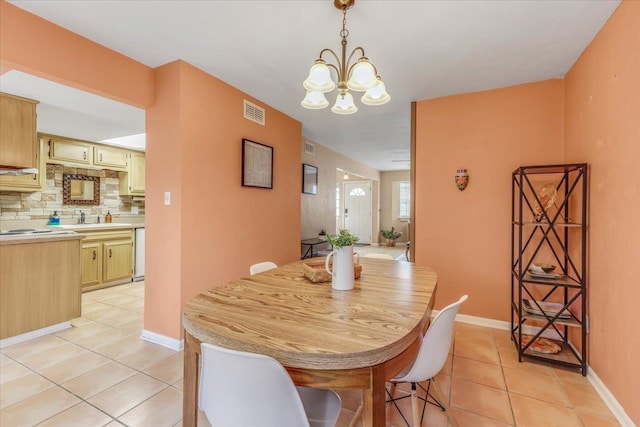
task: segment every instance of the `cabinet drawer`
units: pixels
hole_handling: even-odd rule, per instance
[[[54,162],[71,163],[86,165],[91,165],[92,157],[91,155],[93,147],[89,144],[81,142],[50,138],[49,141],[49,160]]]
[[[101,231],[99,232],[95,231],[93,232],[75,231],[85,236],[84,242],[106,241],[115,240],[120,240],[127,239],[133,241],[133,229],[126,229],[124,230],[117,230]]]
[[[94,158],[93,160],[95,165],[115,170],[126,170],[127,166],[127,153],[123,150],[99,146],[95,146],[94,149]]]

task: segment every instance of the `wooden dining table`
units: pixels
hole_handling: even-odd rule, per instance
[[[330,282],[314,283],[305,277],[303,263],[324,260],[317,258],[292,263],[255,275],[241,278],[213,288],[188,302],[183,313],[185,336],[183,402],[183,426],[195,426],[197,422],[197,404],[200,346],[203,341],[235,350],[263,354],[273,357],[285,367],[296,385],[335,389],[363,389],[363,426],[385,426],[385,382],[401,372],[417,355],[422,333],[429,324],[437,286],[437,275],[432,269],[401,261],[367,258],[361,258],[362,272],[352,291],[333,290]]]

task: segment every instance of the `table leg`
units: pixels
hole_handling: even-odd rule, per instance
[[[384,365],[378,365],[370,368],[370,387],[364,390],[363,395],[363,408],[362,412],[363,420],[363,426],[382,427],[386,426],[385,395],[385,372]]]
[[[197,427],[198,406],[197,403],[199,367],[199,354],[194,347],[194,340],[185,330],[184,366],[183,377],[183,414],[182,427]]]

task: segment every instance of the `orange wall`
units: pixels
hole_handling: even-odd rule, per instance
[[[637,316],[640,289],[637,278],[637,269],[640,258],[640,1],[624,1],[565,77],[565,154],[567,161],[587,161],[590,165],[589,277],[590,351],[589,363],[622,405],[635,424],[640,425],[640,371],[637,360],[640,354],[639,323]]]
[[[282,264],[299,258],[301,161],[299,144],[302,128],[299,122],[265,105],[225,83],[182,61],[178,61],[158,68],[156,79],[156,103],[147,113],[147,177],[148,189],[146,211],[148,232],[147,258],[150,265],[146,295],[150,300],[145,311],[145,329],[177,338],[181,335],[179,312],[184,303],[207,289],[247,275],[250,264],[266,260]],[[242,137],[274,147],[274,186],[273,190],[241,187]],[[243,118],[244,98],[266,108],[266,127]],[[172,206],[163,206],[164,191],[172,191]],[[176,295],[177,284],[181,284],[180,294]]]
[[[34,15],[1,0],[0,1],[0,73],[14,69],[64,84],[138,107],[145,108],[151,105],[153,94],[153,70],[149,67]]]
[[[416,116],[416,154],[415,225],[415,259],[417,264],[430,266],[437,271],[439,278],[437,306],[443,307],[466,293],[471,297],[462,309],[464,314],[509,321],[510,282],[511,198],[511,172],[520,165],[558,163],[562,154],[563,80],[558,79],[417,102]],[[465,191],[459,191],[453,180],[458,168],[467,168],[471,178]]]

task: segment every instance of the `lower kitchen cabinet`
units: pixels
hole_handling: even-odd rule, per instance
[[[117,241],[104,243],[103,250],[103,281],[107,282],[124,279],[131,279],[133,276],[133,240]]]
[[[102,280],[102,243],[96,242],[91,243],[84,243],[82,247],[82,287],[100,284]]]
[[[82,247],[82,285],[83,291],[105,286],[129,282],[133,277],[133,262],[134,258],[133,243],[133,228],[124,230],[84,231],[75,231],[85,236]]]

